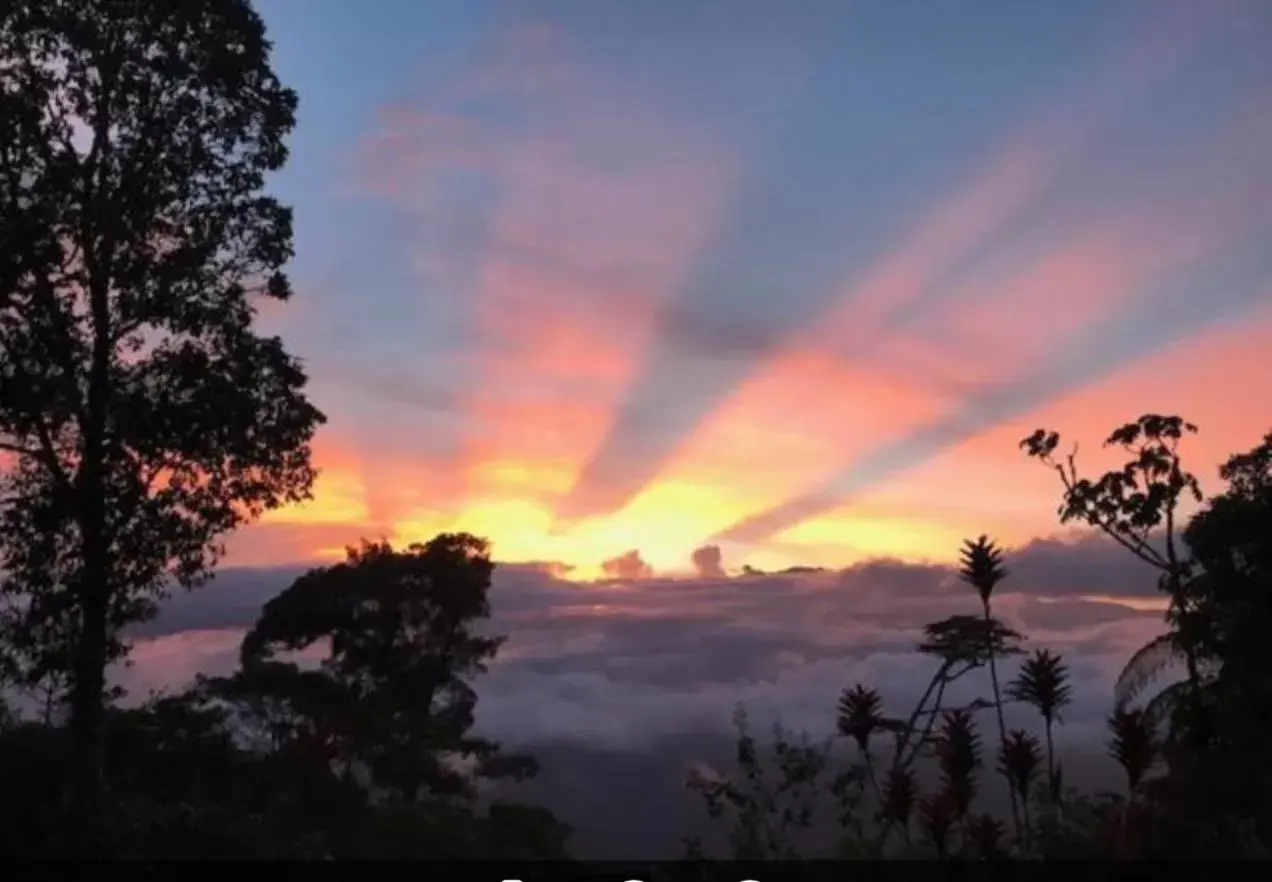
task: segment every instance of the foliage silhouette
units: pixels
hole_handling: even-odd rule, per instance
[[[93,0],[11,0],[0,14],[0,314],[0,448],[15,457],[0,490],[0,561],[4,592],[21,600],[10,607],[11,648],[28,680],[68,673],[75,768],[69,800],[88,849],[103,794],[104,670],[125,652],[119,629],[150,616],[171,583],[191,588],[206,578],[226,531],[272,507],[307,497],[313,478],[308,443],[322,417],[301,395],[306,376],[278,339],[260,336],[251,328],[259,300],[286,300],[292,291],[281,268],[291,254],[291,212],[263,193],[264,176],[283,164],[297,99],[272,72],[262,22],[245,0],[197,0],[179,4]]]
[[[373,785],[389,793],[394,802],[414,806],[425,794],[471,799],[476,778],[527,777],[536,773],[532,758],[502,753],[497,744],[470,734],[477,695],[467,680],[483,672],[504,638],[476,635],[472,625],[489,615],[488,594],[493,567],[486,542],[466,534],[443,534],[423,545],[413,545],[398,553],[385,541],[348,549],[347,562],[308,573],[268,603],[241,645],[242,669],[231,681],[206,685],[222,698],[247,698],[246,712],[258,713],[262,704],[287,707],[293,722],[292,737],[307,736],[326,761],[347,770],[365,769]],[[295,662],[279,662],[276,653],[306,650],[320,641],[327,642],[328,652],[317,671],[301,671]]]
[[[39,697],[37,719],[24,718],[0,699],[0,856],[146,858],[566,858],[570,830],[545,809],[488,797],[480,788],[534,776],[536,762],[475,733],[476,685],[505,639],[484,633],[494,563],[484,539],[452,533],[403,549],[364,540],[342,563],[310,571],[269,601],[242,643],[238,671],[124,709],[105,681],[106,666],[129,656],[123,629],[154,616],[171,588],[196,588],[212,573],[227,533],[274,507],[307,499],[314,482],[309,443],[324,417],[304,398],[305,373],[278,341],[253,330],[258,304],[290,298],[291,212],[265,193],[265,176],[284,165],[297,99],[274,75],[262,21],[247,1],[10,0],[0,11],[0,454],[0,687]],[[976,593],[980,609],[927,624],[915,649],[936,667],[909,714],[890,716],[885,697],[865,683],[843,690],[834,709],[837,737],[820,743],[776,725],[768,745],[754,738],[739,707],[735,773],[700,772],[687,783],[727,827],[730,858],[798,859],[821,847],[832,857],[1268,856],[1272,840],[1272,752],[1265,735],[1272,704],[1272,433],[1218,469],[1227,489],[1207,501],[1179,451],[1196,427],[1179,417],[1147,413],[1106,436],[1128,461],[1094,479],[1078,474],[1076,449],[1058,458],[1060,434],[1039,428],[1020,445],[1061,479],[1060,521],[1096,529],[1155,571],[1168,602],[1165,632],[1130,657],[1114,689],[1108,752],[1126,773],[1127,795],[1065,793],[1052,732],[1074,695],[1062,657],[1042,648],[1024,660],[1004,694],[1037,710],[1045,739],[1045,775],[1039,736],[1006,727],[999,664],[1023,653],[1023,636],[994,616],[994,593],[1008,576],[1004,551],[985,535],[963,544],[959,572]],[[993,767],[1009,784],[1013,830],[981,809],[983,760],[978,714],[993,709],[998,735]],[[950,685],[983,669],[993,695],[949,707]],[[1188,676],[1150,695],[1148,685],[1177,660]],[[817,844],[818,818],[833,811],[835,841]],[[923,764],[939,774],[927,788]]]
[[[1157,746],[1153,729],[1149,720],[1142,710],[1117,708],[1109,718],[1108,725],[1112,736],[1109,746],[1109,752],[1126,773],[1128,790],[1132,799],[1157,756]]]
[[[1069,672],[1061,657],[1045,649],[1040,649],[1024,662],[1018,675],[1008,686],[1009,698],[1027,703],[1038,711],[1044,722],[1045,731],[1048,791],[1053,802],[1059,801],[1062,790],[1062,772],[1055,759],[1053,732],[1054,724],[1060,720],[1059,712],[1072,701],[1072,687],[1068,684]]]
[[[1037,739],[1024,730],[1013,730],[1000,746],[997,763],[997,768],[1008,780],[1020,804],[1023,826],[1024,847],[1027,852],[1031,846],[1031,831],[1029,811],[1029,797],[1043,760]]]
[[[1081,519],[1160,571],[1159,585],[1171,600],[1166,616],[1170,631],[1132,656],[1118,681],[1110,723],[1109,754],[1127,774],[1127,794],[1082,795],[1064,791],[1052,733],[1074,695],[1062,657],[1045,649],[1034,651],[1007,686],[1007,697],[1037,709],[1046,741],[1045,762],[1039,736],[1017,729],[1001,742],[994,767],[1009,781],[1021,813],[1016,835],[1006,840],[997,819],[973,812],[979,756],[973,715],[991,707],[999,717],[1003,702],[997,690],[992,701],[976,699],[964,708],[945,707],[946,686],[975,670],[989,668],[991,687],[996,679],[991,660],[1021,653],[1021,635],[991,617],[992,591],[1006,575],[1003,556],[986,537],[964,544],[964,578],[976,587],[982,615],[955,615],[925,626],[918,650],[938,662],[938,669],[912,712],[903,720],[887,716],[886,698],[863,683],[843,691],[836,710],[839,733],[854,742],[858,759],[831,782],[839,801],[840,856],[906,855],[914,823],[928,852],[943,858],[1014,856],[1125,857],[1267,856],[1272,838],[1272,814],[1267,803],[1272,755],[1264,735],[1272,704],[1266,673],[1272,663],[1267,637],[1272,618],[1272,432],[1253,450],[1232,457],[1219,469],[1228,489],[1210,500],[1180,528],[1179,503],[1184,495],[1200,496],[1196,481],[1181,465],[1177,442],[1194,428],[1179,418],[1148,415],[1113,432],[1109,439],[1134,455],[1128,466],[1093,482],[1078,478],[1073,456],[1060,466],[1052,458],[1059,436],[1043,432],[1024,442],[1032,454],[1057,467],[1065,491],[1062,520]],[[1150,697],[1144,707],[1132,707],[1155,672],[1174,659],[1185,661],[1190,676]],[[892,756],[871,801],[868,784],[875,780],[874,739],[884,731],[894,735]],[[933,757],[941,773],[941,786],[923,793],[914,774],[916,761]],[[762,816],[764,805],[755,801],[746,810]],[[1045,770],[1046,782],[1035,797],[1034,784]]]
[[[951,798],[955,817],[960,820],[968,818],[977,789],[976,772],[982,765],[982,746],[975,722],[970,711],[959,709],[944,712],[936,746],[936,751],[945,791]]]

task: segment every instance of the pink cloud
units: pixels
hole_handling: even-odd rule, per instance
[[[653,576],[653,568],[643,560],[638,550],[632,550],[605,561],[601,565],[603,572],[607,578],[629,581],[649,579]]]
[[[454,466],[472,497],[557,493],[604,435],[615,404],[632,376],[663,301],[710,224],[733,162],[727,149],[713,142],[692,121],[666,116],[629,88],[577,67],[562,34],[535,27],[501,33],[465,77],[426,97],[423,108],[393,109],[363,150],[377,192],[405,202],[416,215],[442,221],[448,205],[436,182],[455,169],[479,170],[497,188],[469,299],[469,321],[477,336],[464,356],[473,382],[460,404],[467,425],[481,428],[469,434]],[[510,102],[553,125],[517,130],[464,115],[464,102],[477,95]],[[444,283],[452,257],[443,250],[432,257],[425,241],[420,265]],[[505,487],[497,475],[543,474],[540,487]]]

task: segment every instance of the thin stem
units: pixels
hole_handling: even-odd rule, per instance
[[[1052,789],[1055,778],[1054,752],[1053,735],[1053,722],[1050,716],[1045,716],[1045,731],[1047,754],[1047,768],[1048,772],[1047,783],[1048,792],[1052,797],[1052,802],[1058,802],[1058,794],[1054,793]]]
[[[1002,707],[1001,693],[996,668],[995,654],[993,640],[993,623],[989,602],[987,598],[984,602],[984,615],[987,626],[987,645],[989,664],[994,697],[994,703],[1000,735],[1000,750],[1007,742],[1005,722]],[[1009,791],[1013,820],[1017,840],[1021,842],[1022,832],[1020,814],[1015,788],[1008,777]]]

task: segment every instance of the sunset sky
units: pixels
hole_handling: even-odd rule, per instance
[[[965,536],[989,533],[1012,546],[1055,533],[1056,477],[1022,455],[1016,443],[1041,425],[1084,443],[1079,461],[1094,469],[1111,462],[1098,444],[1111,427],[1148,411],[1179,413],[1201,426],[1187,456],[1208,487],[1224,455],[1254,445],[1272,421],[1272,3],[1249,0],[886,3],[881,0],[575,0],[564,2],[261,0],[281,75],[301,96],[291,162],[274,187],[296,210],[295,300],[264,312],[262,324],[307,360],[313,399],[330,417],[315,443],[321,475],[312,504],[276,512],[232,539],[230,563],[256,567],[330,558],[363,535],[406,542],[461,528],[490,538],[500,561],[562,561],[586,578],[633,549],[659,574],[690,573],[695,548],[718,543],[725,567],[843,566],[878,556],[947,562]]]

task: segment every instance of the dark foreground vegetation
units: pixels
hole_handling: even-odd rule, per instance
[[[269,602],[242,644],[239,670],[130,707],[106,682],[107,667],[128,658],[127,628],[154,616],[170,591],[196,589],[215,568],[225,535],[266,510],[308,498],[313,480],[309,444],[323,417],[305,398],[302,366],[252,326],[258,302],[290,296],[282,268],[291,255],[291,213],[264,193],[265,176],[283,164],[297,99],[272,74],[262,23],[245,0],[9,0],[0,5],[0,667],[7,703],[0,706],[0,856],[364,858],[368,857],[559,858],[568,856],[569,830],[542,808],[497,800],[495,784],[534,775],[535,761],[474,735],[475,683],[502,640],[482,634],[493,567],[485,542],[469,535],[443,535],[422,546],[359,545],[342,564],[309,572]],[[1107,439],[1128,451],[1126,468],[1085,479],[1054,433],[1037,432],[1022,445],[1062,480],[1061,519],[1101,531],[1158,571],[1169,606],[1163,635],[1128,660],[1109,721],[1109,751],[1127,773],[1121,794],[1079,795],[1066,788],[1051,736],[1072,696],[1062,658],[1038,649],[1001,680],[999,661],[1023,654],[1022,637],[993,617],[994,591],[1008,576],[1001,551],[985,537],[964,548],[969,613],[929,624],[918,650],[932,659],[933,677],[919,705],[899,714],[866,683],[826,699],[854,758],[845,765],[823,744],[783,734],[767,745],[740,726],[735,773],[690,781],[727,832],[728,857],[1262,857],[1272,841],[1266,720],[1272,719],[1272,438],[1223,464],[1224,492],[1206,501],[1179,459],[1179,443],[1193,428],[1177,418],[1148,415]],[[800,833],[818,824],[817,810],[830,810],[842,833],[828,853],[801,850]],[[989,816],[977,800],[986,775],[1002,775],[1012,794],[1010,817]],[[947,686],[974,671],[988,672],[989,693],[967,706],[948,706]],[[1037,708],[1034,731],[1006,731],[1001,708],[1010,700]],[[1148,697],[1150,676],[1175,659],[1186,676]],[[920,785],[918,762],[939,766],[939,787]],[[1179,506],[1191,497],[1201,507],[1186,521]]]

